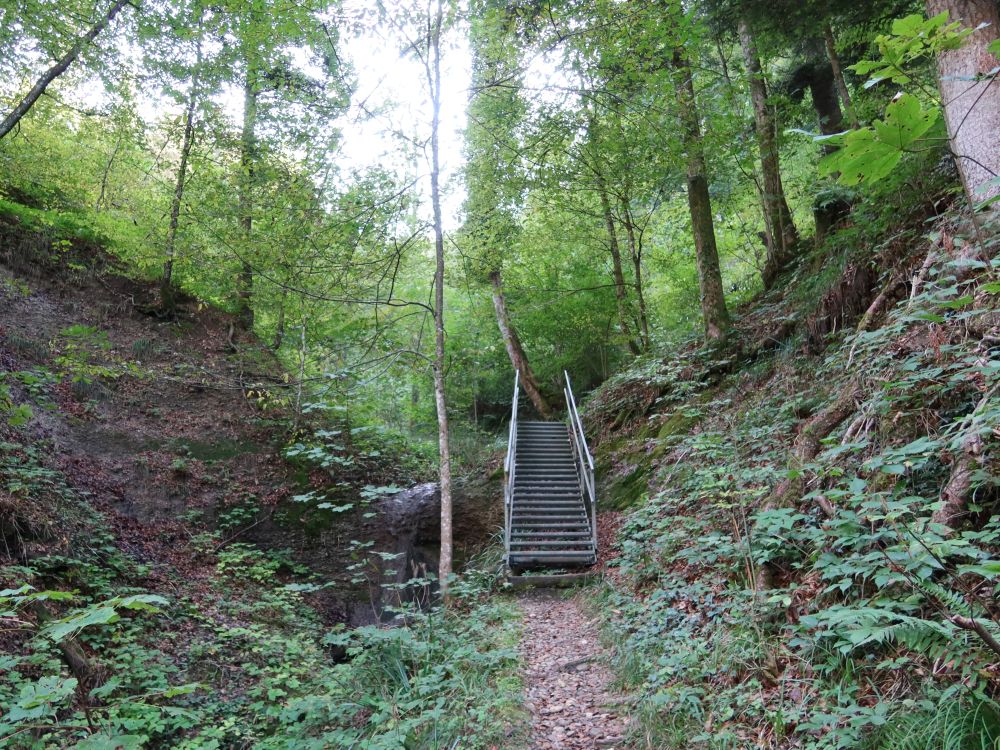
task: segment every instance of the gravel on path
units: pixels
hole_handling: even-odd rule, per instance
[[[625,720],[615,711],[622,698],[613,693],[610,686],[614,676],[606,664],[607,651],[600,645],[596,623],[582,611],[576,598],[566,599],[563,591],[535,590],[523,594],[519,601],[524,614],[524,627],[521,643],[527,689],[527,708],[531,716],[531,750],[592,750],[596,748],[624,750]]]

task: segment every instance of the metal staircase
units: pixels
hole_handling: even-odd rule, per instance
[[[566,422],[520,421],[518,417],[520,384],[516,375],[505,474],[505,541],[507,566],[512,571],[590,566],[596,562],[596,506],[593,460],[587,445],[567,373],[565,394],[568,418]]]

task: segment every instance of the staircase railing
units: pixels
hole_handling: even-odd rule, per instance
[[[565,383],[564,394],[567,406],[568,418],[571,436],[571,441],[584,495],[584,499],[591,527],[591,539],[596,555],[597,535],[597,523],[595,478],[594,461],[587,444],[582,422],[579,415],[568,372],[564,371]]]
[[[509,559],[511,539],[512,506],[516,469],[516,450],[519,403],[519,371],[515,371],[515,377],[512,404],[512,411],[509,430],[507,453],[504,466],[505,475],[504,496],[504,531],[505,559]]]

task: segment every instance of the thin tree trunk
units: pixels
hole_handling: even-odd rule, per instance
[[[729,334],[730,320],[724,294],[708,185],[707,170],[692,73],[689,61],[683,49],[674,48],[673,63],[677,78],[675,86],[680,111],[682,136],[688,162],[688,200],[695,246],[704,330],[708,342],[724,344]]]
[[[642,253],[641,242],[638,238],[630,209],[626,200],[620,199],[630,256],[633,264],[635,280],[635,287],[639,310],[639,324],[641,347],[643,351],[648,351],[650,347],[650,337],[647,306],[645,301],[642,274]]]
[[[246,331],[252,330],[254,322],[253,297],[253,270],[249,256],[251,245],[253,223],[251,194],[256,156],[256,134],[257,108],[256,74],[248,63],[247,77],[244,86],[244,107],[241,140],[241,173],[239,203],[240,221],[245,242],[238,283],[238,306],[237,319],[241,328]]]
[[[95,213],[100,213],[105,200],[110,173],[113,167],[114,161],[123,145],[124,136],[119,134],[112,152],[107,162],[103,171],[99,196],[95,204]]]
[[[427,72],[432,104],[431,163],[431,196],[435,241],[435,280],[434,301],[435,355],[433,368],[439,444],[439,477],[441,500],[441,537],[438,576],[441,593],[446,605],[449,600],[449,584],[452,573],[453,542],[452,535],[452,498],[449,429],[445,390],[444,282],[445,276],[444,240],[440,190],[440,146],[441,74],[440,39],[443,22],[443,0],[438,0],[435,15],[430,28]]]
[[[197,68],[191,83],[191,89],[185,115],[180,161],[176,177],[174,194],[172,199],[166,246],[166,253],[161,284],[161,303],[164,308],[169,310],[173,309],[175,302],[175,292],[172,278],[175,256],[176,238],[179,226],[179,218],[186,182],[188,165],[194,139],[194,122],[198,96],[199,72]],[[201,46],[199,42],[197,55],[199,66],[201,61]]]
[[[125,6],[129,4],[129,0],[117,0],[110,7],[103,17],[99,19],[89,31],[75,43],[73,47],[54,65],[43,74],[12,112],[7,115],[0,124],[0,139],[4,138],[18,123],[31,108],[54,80],[65,72],[78,57],[84,48],[94,40]]]
[[[622,333],[632,354],[638,354],[640,350],[634,339],[628,322],[627,299],[627,292],[623,272],[619,242],[606,186],[602,177],[597,173],[598,188],[612,260],[612,268],[619,323]]]
[[[279,305],[278,317],[276,325],[275,332],[271,345],[271,349],[275,351],[279,350],[283,342],[285,334],[286,306],[287,290],[283,288]]]
[[[767,259],[762,275],[765,288],[770,288],[778,274],[794,259],[799,242],[799,237],[784,191],[780,171],[780,161],[775,119],[769,106],[767,87],[755,42],[747,22],[742,18],[739,23],[739,36],[749,80],[762,173],[762,199],[764,210],[767,251]]]
[[[541,416],[548,418],[552,415],[552,410],[540,392],[537,380],[528,360],[516,331],[511,324],[509,314],[503,292],[501,272],[495,270],[488,275],[493,289],[493,300],[498,325],[513,367],[519,372],[521,382],[529,398]]]
[[[852,128],[857,129],[860,125],[846,81],[838,54],[836,50],[836,41],[832,27],[828,22],[824,29],[824,38],[825,46],[834,79],[842,104]]]
[[[959,49],[942,52],[938,60],[939,82],[951,145],[967,195],[974,204],[1000,194],[1000,184],[990,182],[1000,175],[1000,146],[997,141],[1000,130],[1000,80],[986,75],[1000,64],[998,57],[988,52],[987,47],[1000,37],[1000,9],[996,0],[927,0],[927,12],[932,16],[948,11],[951,21],[960,21],[964,26],[975,30]]]

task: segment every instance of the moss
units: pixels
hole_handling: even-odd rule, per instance
[[[697,410],[682,409],[672,414],[663,421],[657,434],[657,441],[652,455],[657,458],[664,455],[668,449],[677,443],[678,439],[688,434],[703,418],[704,414]]]
[[[630,471],[625,474],[612,477],[599,494],[599,501],[602,510],[624,510],[635,506],[647,493],[649,480],[652,473],[652,467],[644,455],[643,460]]]

